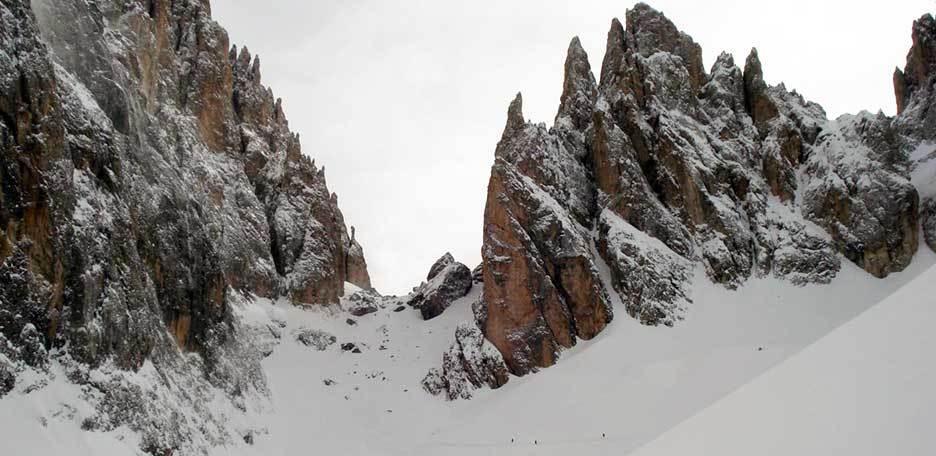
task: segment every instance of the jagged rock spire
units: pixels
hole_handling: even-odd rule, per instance
[[[763,130],[765,124],[778,115],[778,109],[767,93],[768,86],[764,80],[762,66],[756,48],[752,48],[750,53],[746,60],[743,74],[744,82],[745,106],[755,125],[759,130]]]
[[[931,69],[936,67],[936,21],[931,14],[926,14],[913,23],[912,38],[913,44],[907,56],[907,64],[904,73],[906,80],[912,84],[918,84],[924,82],[929,74]]]
[[[659,51],[669,52],[682,58],[689,75],[691,87],[696,91],[704,84],[707,78],[703,67],[701,46],[694,42],[691,36],[680,31],[663,13],[656,10],[644,3],[639,3],[626,13],[627,32],[629,39],[628,46],[643,56],[647,57]]]
[[[912,46],[907,55],[906,68],[902,71],[898,68],[894,74],[894,85],[898,114],[902,113],[907,106],[911,95],[919,88],[927,87],[927,79],[936,67],[936,21],[932,15],[926,14],[914,22],[912,33]]]
[[[604,86],[610,83],[616,71],[617,71],[624,59],[625,37],[625,31],[620,21],[616,18],[613,18],[607,38],[606,50],[602,65],[600,77],[600,85]]]
[[[589,123],[597,96],[597,89],[595,79],[592,73],[587,54],[581,45],[579,38],[575,36],[569,46],[565,63],[565,70],[563,90],[560,100],[560,106],[555,121],[558,126],[567,120],[575,129],[584,130]]]
[[[740,116],[748,117],[747,109],[745,104],[743,72],[735,63],[733,54],[722,52],[711,67],[709,81],[704,87],[700,96],[706,99],[709,109],[714,109],[718,106],[725,106]],[[736,125],[739,129],[743,127]]]
[[[711,72],[714,73],[720,68],[724,68],[729,69],[734,67],[735,65],[734,59],[732,54],[727,52],[722,51],[716,59],[716,61],[713,65]]]
[[[257,84],[261,84],[260,65],[260,60],[259,55],[255,55],[253,61],[251,68],[251,74],[253,79]]]
[[[893,80],[896,103],[897,114],[900,115],[906,107],[906,103],[909,96],[909,92],[904,74],[899,68],[895,68],[893,76]]]
[[[509,104],[507,122],[502,135],[502,141],[510,137],[512,133],[520,129],[522,129],[525,124],[525,119],[522,110],[522,96],[520,92],[518,92],[513,101]]]

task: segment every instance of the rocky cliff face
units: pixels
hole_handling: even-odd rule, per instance
[[[911,173],[913,182],[920,192],[921,202],[921,217],[925,242],[936,251],[936,184],[936,128],[936,92],[933,87],[936,82],[936,20],[930,15],[925,15],[913,24],[911,38],[913,45],[908,53],[906,66],[903,71],[899,69],[895,70],[894,81],[898,113],[892,124],[903,147],[909,157]]]
[[[324,171],[301,153],[298,136],[290,132],[280,101],[261,82],[258,57],[230,45],[226,32],[211,19],[208,1],[139,1],[3,0],[0,4],[0,276],[0,376],[14,377],[25,369],[41,369],[50,355],[80,382],[90,369],[111,369],[113,386],[101,389],[105,406],[89,428],[126,426],[143,431],[145,449],[157,453],[192,445],[191,437],[171,431],[196,426],[188,420],[205,420],[206,438],[219,443],[230,437],[209,408],[169,419],[178,403],[133,400],[131,374],[148,365],[179,383],[173,394],[194,394],[196,384],[222,391],[225,398],[236,405],[252,394],[266,394],[257,350],[243,335],[231,308],[247,295],[288,296],[294,303],[336,303],[346,280],[370,288],[361,246],[348,233],[335,195],[327,189]],[[196,358],[180,356],[185,351],[199,354]]]
[[[703,66],[700,47],[661,13],[642,3],[627,11],[625,25],[613,20],[598,81],[577,38],[568,49],[560,108],[552,128],[524,121],[520,94],[510,105],[505,130],[497,148],[490,178],[484,223],[482,300],[476,313],[483,335],[499,350],[511,374],[523,375],[554,363],[562,350],[599,333],[610,322],[618,300],[628,315],[647,325],[677,325],[690,301],[692,281],[697,272],[731,290],[753,277],[772,276],[798,284],[827,283],[838,273],[841,256],[868,271],[870,281],[907,267],[918,246],[920,199],[909,145],[932,139],[927,127],[936,42],[932,17],[916,22],[907,70],[896,74],[899,118],[863,113],[830,121],[821,107],[782,85],[767,85],[756,49],[739,69],[731,55],[722,54],[707,72]],[[449,398],[462,396],[458,387],[448,391]]]

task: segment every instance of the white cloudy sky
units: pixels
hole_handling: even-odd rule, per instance
[[[300,132],[303,150],[325,166],[330,190],[337,192],[347,223],[356,226],[375,286],[383,293],[403,293],[423,279],[431,263],[447,250],[472,268],[480,261],[482,218],[489,169],[510,101],[518,90],[524,94],[524,113],[531,121],[552,123],[561,90],[565,52],[571,37],[579,35],[594,68],[600,68],[611,17],[623,18],[629,1],[455,0],[370,1],[326,0],[213,0],[213,17],[228,29],[232,42],[261,56],[263,80],[282,99],[292,130]],[[936,11],[934,0],[781,0],[767,2],[726,0],[659,0],[650,2],[702,45],[707,68],[722,50],[731,52],[740,66],[752,46],[757,46],[769,84],[782,82],[824,106],[831,117],[862,110],[895,112],[891,77],[895,66],[902,66],[910,43],[910,23],[924,13]]]

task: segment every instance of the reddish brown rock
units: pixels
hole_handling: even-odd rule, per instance
[[[371,289],[372,287],[362,247],[355,239],[355,229],[352,225],[349,241],[345,253],[345,261],[346,281],[364,289]]]
[[[485,316],[481,325],[485,336],[498,348],[511,372],[520,375],[554,363],[561,349],[573,346],[578,337],[589,339],[602,330],[612,317],[609,300],[601,285],[586,242],[576,216],[561,210],[557,198],[581,201],[576,193],[588,187],[577,188],[567,180],[570,176],[585,176],[585,168],[575,152],[559,148],[558,143],[542,127],[522,123],[522,102],[519,94],[508,110],[508,122],[492,168],[484,219],[483,271]],[[566,170],[569,175],[549,176],[537,172],[525,173],[531,157],[536,157],[542,165],[548,167],[550,162],[569,163],[579,168]],[[545,190],[548,181],[562,186]],[[584,185],[587,181],[574,179]]]
[[[898,67],[894,72],[893,79],[897,113],[899,115],[904,111],[909,97],[909,88],[907,87],[907,83],[903,73]]]
[[[756,49],[752,49],[746,60],[744,70],[744,97],[747,110],[755,126],[765,135],[768,122],[778,117],[779,111],[774,101],[768,94],[768,87],[764,79],[762,66]]]

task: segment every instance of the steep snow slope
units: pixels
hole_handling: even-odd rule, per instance
[[[702,455],[786,455],[799,454],[860,456],[889,454],[923,455],[936,453],[936,436],[931,432],[936,423],[936,365],[933,361],[933,349],[936,345],[936,312],[932,298],[936,283],[936,267],[932,267],[883,301],[755,380],[673,429],[635,453],[642,456],[687,454]]]

